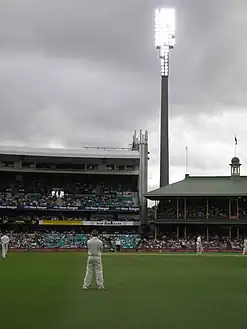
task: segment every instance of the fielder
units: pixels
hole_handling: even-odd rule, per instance
[[[198,255],[203,253],[202,241],[201,236],[198,236],[196,242],[197,253]]]
[[[8,251],[9,241],[9,237],[7,235],[3,235],[1,238],[2,248],[2,258],[5,259],[7,255]]]
[[[244,239],[243,253],[241,254],[246,255],[247,249],[247,238]]]
[[[117,238],[115,242],[116,247],[116,251],[119,252],[121,251],[121,242],[119,238]]]
[[[92,233],[92,238],[87,242],[88,250],[88,258],[87,263],[86,274],[84,280],[83,289],[88,289],[91,284],[92,280],[93,272],[95,272],[96,278],[96,283],[98,287],[98,289],[104,289],[103,269],[102,264],[101,253],[103,249],[103,245],[102,241],[98,238],[98,232],[94,230]]]

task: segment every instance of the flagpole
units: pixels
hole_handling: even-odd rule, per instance
[[[185,150],[185,172],[186,170],[185,174],[188,174],[188,148],[186,145]]]
[[[235,141],[234,154],[235,158],[237,155],[237,145],[238,143],[237,138],[235,133]]]

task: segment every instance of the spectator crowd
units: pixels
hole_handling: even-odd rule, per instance
[[[82,232],[79,233],[72,230],[70,231],[59,232],[55,231],[43,231],[37,230],[39,231],[27,232],[29,233],[11,231],[6,232],[10,238],[10,248],[25,249],[40,249],[44,248],[55,249],[61,248],[70,249],[82,249],[86,248],[90,234]],[[115,248],[115,242],[119,239],[121,243],[121,247],[124,249],[134,249],[132,250],[144,249],[148,250],[153,249],[162,250],[160,249],[179,250],[190,250],[195,249],[196,241],[196,236],[192,236],[185,239],[176,239],[172,237],[163,236],[159,238],[142,238],[138,233],[118,233],[118,232],[110,234],[105,232],[100,234],[100,239],[102,239],[105,249],[114,250]],[[230,240],[226,237],[211,236],[208,240],[203,239],[203,247],[206,249],[217,249],[221,250],[226,249],[234,249],[238,250],[243,248],[243,240],[242,238]]]
[[[188,219],[209,218],[207,219],[218,218],[225,219],[230,217],[235,218],[237,215],[237,211],[240,218],[246,216],[247,216],[247,205],[240,204],[238,209],[235,214],[235,216],[233,214],[229,215],[229,208],[225,205],[219,206],[221,205],[211,205],[207,210],[207,206],[200,206],[195,203],[194,205],[189,205],[185,207],[187,208],[181,207],[178,208],[174,207],[162,207],[162,204],[159,205],[156,211],[157,218],[166,218],[179,219],[183,220],[184,218]],[[152,215],[155,216],[155,214]]]
[[[158,239],[152,239],[144,240],[142,244],[143,247],[149,249],[149,248],[154,249],[183,249],[188,250],[195,249],[196,243],[196,236],[186,238],[184,239],[176,239],[169,237],[165,237]],[[217,249],[221,250],[230,249],[241,249],[243,246],[243,240],[242,238],[230,240],[226,237],[221,237],[220,239],[216,236],[212,236],[207,240],[203,238],[203,248],[208,249]]]
[[[10,239],[10,248],[29,249],[50,248],[48,249],[64,248],[69,249],[82,248],[82,249],[87,247],[87,241],[91,234],[81,232],[81,233],[70,231],[59,232],[55,231],[42,231],[38,231],[28,232],[29,233],[10,231],[6,232]],[[139,234],[117,233],[112,234],[106,233],[102,233],[98,236],[103,242],[104,248],[109,249],[115,249],[115,242],[119,239],[123,248],[129,249],[136,248],[136,247],[140,240]]]
[[[93,185],[80,183],[68,184],[59,189],[49,188],[42,183],[44,182],[35,182],[35,184],[26,186],[22,184],[13,184],[0,190],[0,207],[35,208],[34,207],[51,209],[56,208],[77,208],[87,210],[100,208],[113,209],[138,207],[140,201],[135,197],[135,193],[131,191],[130,187],[120,184],[97,184]]]

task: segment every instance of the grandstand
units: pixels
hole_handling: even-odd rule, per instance
[[[92,148],[86,147],[79,150],[18,148],[0,148],[0,221],[1,229],[30,232],[36,236],[31,242],[42,247],[47,246],[51,248],[71,245],[75,246],[84,247],[87,236],[91,229],[96,227],[103,232],[104,230],[117,231],[124,247],[135,247],[139,228],[147,223],[147,202],[143,195],[147,190],[147,166],[148,154],[147,149],[148,135],[140,133],[140,138],[134,137],[130,148],[102,148],[98,147]],[[57,233],[58,229],[66,232],[66,238],[61,238],[61,232]],[[41,237],[38,233],[45,229],[46,233]],[[19,235],[20,240],[19,245],[23,247],[22,240]],[[136,235],[126,234],[126,231]],[[15,233],[12,240],[15,241]],[[25,234],[25,242],[28,240]]]
[[[193,240],[192,245],[195,244],[195,238],[198,234],[202,235],[205,242],[212,242],[214,246],[218,246],[223,242],[230,245],[230,241],[237,245],[241,244],[247,232],[247,176],[240,176],[240,170],[241,164],[239,159],[234,157],[230,163],[231,175],[227,176],[191,176],[187,173],[184,180],[178,182],[147,193],[146,197],[151,200],[156,202],[156,206],[152,222],[155,228],[155,236],[162,232],[166,232],[166,235],[173,236],[174,240],[179,241],[183,240],[185,244]]]
[[[85,148],[81,150],[37,149],[24,148],[8,149],[0,148],[0,229],[9,232],[11,249],[33,250],[46,249],[85,249],[87,240],[93,228],[97,228],[106,250],[115,250],[115,240],[120,238],[122,249],[167,250],[195,250],[195,239],[198,234],[202,234],[205,250],[241,250],[247,227],[246,186],[247,178],[240,175],[240,159],[233,158],[231,164],[231,175],[226,177],[192,177],[187,174],[183,181],[146,193],[147,179],[147,136],[141,136],[140,140],[134,137],[132,146],[127,149],[93,148]],[[151,219],[149,234],[144,237],[142,228],[147,222],[147,209],[146,198],[156,201],[155,211],[148,213]]]

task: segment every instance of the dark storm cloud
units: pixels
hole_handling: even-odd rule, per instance
[[[32,1],[12,4],[6,2],[5,8],[2,12],[0,42],[1,46],[0,69],[0,83],[2,87],[0,93],[2,113],[2,135],[14,138],[17,134],[22,139],[29,141],[31,135],[34,140],[36,135],[51,136],[58,134],[57,138],[70,143],[81,142],[92,134],[97,136],[97,129],[105,129],[109,135],[109,130],[127,130],[130,134],[136,126],[142,126],[147,119],[152,117],[159,104],[159,85],[158,78],[155,85],[147,73],[150,67],[149,63],[145,61],[145,54],[139,46],[145,38],[145,24],[133,25],[138,14],[140,1],[130,7],[130,2],[113,1],[103,2],[90,2]],[[103,142],[101,136],[97,142]],[[151,13],[143,11],[146,16]]]
[[[126,130],[133,130],[140,115],[140,124],[144,118],[148,119],[148,113],[145,113],[145,109],[149,109],[152,116],[152,104],[155,99],[151,94],[143,100],[143,95],[148,87],[138,74],[131,74],[119,71],[115,72],[111,68],[107,70],[95,64],[73,60],[72,62],[66,59],[49,59],[36,55],[33,59],[32,55],[16,59],[6,59],[0,63],[0,70],[2,62],[2,74],[0,78],[1,84],[0,96],[4,109],[1,122],[3,131],[7,128],[14,133],[25,135],[25,139],[35,135],[33,129],[39,134],[51,136],[56,133],[64,140],[74,140],[77,134],[79,141],[86,131],[88,136],[92,134],[97,135],[97,129]],[[129,81],[135,82],[134,87]],[[62,122],[66,123],[64,128]],[[145,116],[141,117],[144,112]]]
[[[148,128],[151,122],[159,116],[159,63],[153,44],[153,30],[152,11],[158,5],[175,5],[177,10],[177,44],[171,55],[171,116],[194,115],[216,111],[215,103],[244,105],[246,101],[244,90],[247,77],[245,66],[245,46],[239,36],[244,35],[247,28],[245,17],[246,1],[239,0],[235,2],[228,0],[221,1],[187,0],[174,1],[120,0],[83,1],[79,0],[21,0],[1,1],[0,22],[0,134],[1,140],[18,140],[30,143],[47,143],[52,140],[74,146],[86,144],[104,144],[125,145],[130,142],[132,131],[139,127]]]

